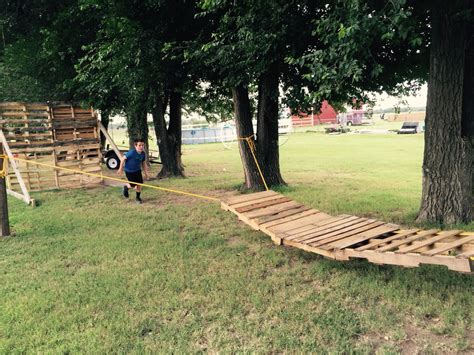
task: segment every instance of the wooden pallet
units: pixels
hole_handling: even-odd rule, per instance
[[[474,232],[427,230],[412,229],[408,230],[401,229],[398,225],[382,222],[378,220],[347,215],[332,216],[294,201],[274,191],[267,191],[232,197],[221,202],[222,209],[235,213],[238,218],[256,230],[260,230],[271,237],[276,244],[291,246],[338,260],[348,260],[352,258],[362,258],[376,264],[386,264],[416,267],[422,264],[433,264],[446,266],[452,270],[465,273],[472,273],[474,264]]]
[[[72,174],[46,168],[39,168],[34,162],[89,172],[100,172],[101,155],[99,129],[96,113],[90,108],[85,109],[80,107],[68,104],[39,104],[17,103],[0,103],[0,128],[5,135],[0,137],[3,145],[9,156],[11,165],[13,160],[13,155],[23,160],[15,163],[10,170],[7,180],[9,191],[16,197],[21,195],[28,196],[24,200],[29,200],[28,190],[33,191],[45,190],[55,188],[75,188],[99,184],[103,180],[97,177],[86,177],[80,174]]]

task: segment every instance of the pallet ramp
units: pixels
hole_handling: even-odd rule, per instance
[[[253,228],[267,234],[276,244],[294,247],[337,260],[348,260],[352,258],[361,258],[375,264],[399,265],[406,267],[417,267],[421,264],[443,265],[454,271],[472,273],[474,269],[474,232],[465,232],[458,230],[449,231],[412,229],[406,230],[395,224],[387,223],[373,219],[347,215],[332,216],[313,208],[308,207],[274,191],[266,191],[232,197],[221,201],[221,208],[236,214],[239,219]]]

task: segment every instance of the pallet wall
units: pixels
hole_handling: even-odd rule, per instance
[[[93,110],[67,104],[57,104],[53,105],[41,104],[13,103],[0,103],[0,128],[3,130],[9,146],[13,154],[19,158],[71,169],[96,173],[100,173],[101,154],[97,118]],[[28,190],[34,191],[58,188],[73,188],[100,183],[101,179],[71,172],[58,170],[29,163],[17,161],[20,172]],[[15,174],[9,168],[8,182],[10,190],[17,191],[19,183]]]

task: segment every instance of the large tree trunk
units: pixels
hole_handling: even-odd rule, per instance
[[[270,186],[285,184],[280,172],[278,136],[278,126],[279,110],[278,99],[279,95],[278,78],[278,71],[275,66],[271,66],[269,71],[264,74],[260,79],[259,85],[257,123],[257,144],[258,160],[261,166],[267,185]]]
[[[127,127],[129,139],[129,146],[132,150],[134,146],[134,140],[139,139],[143,140],[145,144],[145,148],[146,156],[148,157],[149,146],[148,142],[149,130],[147,120],[148,109],[147,105],[148,99],[148,92],[147,89],[138,102],[134,102],[128,109],[126,113],[127,115]]]
[[[439,1],[433,1],[432,10],[432,40],[430,58],[430,74],[428,82],[428,93],[426,117],[425,147],[423,165],[423,185],[421,206],[417,221],[422,222],[447,223],[447,224],[463,222],[468,223],[472,217],[473,171],[472,126],[466,123],[472,121],[472,106],[469,110],[472,99],[472,81],[462,82],[465,78],[465,56],[467,45],[467,37],[465,17],[459,13],[467,5],[468,1]],[[463,100],[463,90],[467,90],[471,95]],[[462,126],[471,128],[462,130]]]
[[[468,36],[466,40],[467,46],[465,58],[464,72],[463,93],[462,125],[462,135],[470,145],[471,166],[471,176],[472,182],[471,187],[472,191],[471,196],[471,221],[474,217],[474,98],[474,24],[474,20],[471,16],[471,21],[468,23],[466,32]],[[474,9],[474,1],[470,0],[470,7]]]
[[[243,86],[237,86],[232,88],[232,93],[233,99],[235,120],[237,137],[241,139],[238,140],[240,154],[244,172],[244,187],[248,189],[257,190],[265,190],[265,186],[259,173],[249,146],[248,142],[242,138],[248,138],[251,142],[255,144],[254,131],[253,131],[251,110],[249,97],[247,88]]]
[[[168,128],[166,127],[165,114],[168,99],[158,95],[154,98],[154,103],[152,113],[154,125],[162,166],[161,170],[157,176],[158,178],[173,177],[185,177],[181,156],[181,128],[182,96],[180,92],[171,92],[169,96],[170,114],[170,120]]]

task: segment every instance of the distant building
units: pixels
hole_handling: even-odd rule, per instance
[[[311,126],[322,124],[333,124],[337,123],[337,113],[333,107],[325,100],[322,104],[321,109],[319,113],[300,113],[299,115],[295,115],[291,116],[292,123],[294,127]]]

